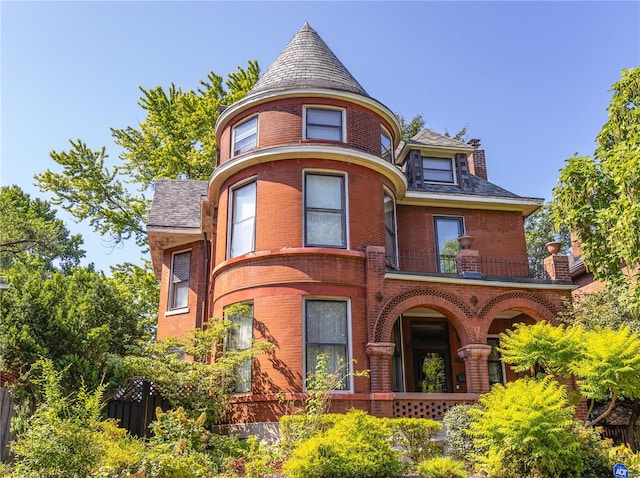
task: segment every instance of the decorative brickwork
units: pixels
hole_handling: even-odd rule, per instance
[[[447,400],[431,399],[426,394],[424,399],[402,399],[398,398],[393,401],[393,417],[398,418],[423,418],[437,420],[442,420],[447,411],[455,406],[465,404],[471,404],[475,403],[475,399],[460,399],[452,395]]]
[[[478,250],[464,249],[457,253],[456,258],[456,266],[458,274],[467,277],[474,277],[481,278],[480,252]]]
[[[491,352],[491,346],[484,344],[469,344],[458,350],[458,354],[465,362],[467,382],[467,390],[471,393],[485,393],[490,390],[487,360]]]
[[[559,310],[549,302],[537,294],[526,291],[508,291],[494,297],[485,303],[479,310],[478,315],[482,320],[488,318],[493,319],[497,312],[505,310],[517,310],[529,314],[537,320],[541,320],[554,321]]]

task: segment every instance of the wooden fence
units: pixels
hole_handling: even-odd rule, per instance
[[[9,453],[9,443],[12,438],[10,430],[10,423],[14,413],[11,397],[6,387],[0,387],[0,462],[4,462],[8,459]]]
[[[640,450],[640,427],[636,427],[636,436],[634,440],[634,443],[630,443],[627,427],[626,425],[604,425],[602,428],[602,435],[604,438],[608,438],[612,439],[615,444],[628,444],[636,451]]]

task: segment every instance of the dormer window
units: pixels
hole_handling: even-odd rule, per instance
[[[423,170],[423,178],[425,182],[433,182],[453,184],[455,183],[455,179],[453,163],[453,158],[446,158],[426,157],[422,156]]]
[[[336,141],[343,142],[345,137],[344,130],[344,110],[336,109],[330,109],[310,107],[305,107],[305,139],[315,139]]]
[[[258,117],[254,115],[254,117],[238,125],[233,128],[233,155],[235,156],[251,150],[257,146],[257,137]]]
[[[382,127],[381,130],[381,157],[386,161],[393,163],[393,154],[391,136],[386,129]]]

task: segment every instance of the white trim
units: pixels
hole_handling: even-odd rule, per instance
[[[537,210],[544,203],[544,199],[539,198],[483,196],[467,194],[437,193],[411,190],[406,192],[403,198],[397,202],[404,205],[465,208],[466,209],[479,209],[521,211],[525,217]]]
[[[350,250],[349,203],[348,173],[344,171],[320,168],[303,168],[302,173],[302,235],[302,247],[317,247]],[[345,245],[339,246],[320,244],[307,244],[306,211],[306,178],[307,174],[339,177],[343,178],[344,209]]]
[[[270,148],[261,148],[225,162],[215,169],[209,181],[210,199],[214,205],[217,200],[218,193],[224,182],[233,175],[251,166],[274,161],[292,159],[329,159],[353,165],[363,166],[380,174],[391,181],[396,190],[396,198],[404,196],[407,189],[407,179],[399,168],[385,161],[381,157],[355,150],[344,145],[318,144],[308,143],[295,145],[281,146]]]
[[[158,226],[147,226],[146,229],[147,233],[168,233],[175,234],[196,235],[201,238],[202,229],[200,227],[189,228],[185,227],[159,226]]]
[[[232,129],[231,139],[230,156],[232,158],[239,155],[244,154],[252,149],[257,148],[259,144],[259,114],[255,113],[257,114],[252,115],[233,125],[231,129]],[[236,134],[236,129],[254,119],[256,120],[256,129],[255,136],[256,134],[255,147],[251,148],[243,153],[235,154]]]
[[[189,313],[189,307],[185,307],[187,308],[172,309],[165,311],[164,316],[167,317],[176,315],[187,314]]]
[[[478,279],[454,278],[442,276],[428,276],[416,274],[391,272],[386,272],[384,278],[391,280],[426,282],[485,286],[490,287],[511,288],[565,290],[569,291],[577,289],[578,285],[569,284],[537,283],[521,282],[493,281]]]
[[[343,390],[332,390],[331,393],[340,394],[349,394],[354,393],[353,366],[352,335],[352,321],[351,308],[352,306],[350,297],[332,296],[304,296],[302,302],[302,363],[303,391],[306,392],[307,371],[306,367],[307,357],[306,326],[306,301],[313,301],[344,302],[347,304],[346,310],[347,330],[348,337],[346,346],[347,376],[348,389]]]
[[[341,139],[337,142],[347,143],[346,113],[346,109],[342,107],[338,107],[320,104],[304,104],[303,107],[302,138],[304,140],[334,141],[336,140],[321,138],[307,138],[307,116],[308,110],[320,110],[337,111],[341,112]]]

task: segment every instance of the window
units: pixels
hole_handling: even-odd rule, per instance
[[[233,128],[233,154],[234,156],[250,150],[257,146],[257,135],[258,117],[256,116],[238,125]]]
[[[305,110],[305,139],[320,139],[336,141],[344,141],[343,120],[343,110],[326,109],[306,107]]]
[[[398,260],[396,233],[396,215],[394,198],[385,190],[384,193],[384,205],[385,227],[385,240],[386,256],[388,261],[397,266]]]
[[[457,238],[463,235],[464,230],[462,217],[434,217],[438,271],[442,273],[455,273],[456,269],[455,256],[460,249]]]
[[[255,225],[256,203],[256,182],[253,181],[249,183],[232,189],[230,213],[230,241],[228,258],[235,257],[255,250]]]
[[[170,282],[170,295],[169,308],[172,309],[188,308],[189,281],[190,277],[190,267],[191,251],[173,254]]]
[[[499,346],[499,337],[487,337],[487,344],[491,346],[491,352],[487,360],[488,364],[489,383],[492,385],[497,383],[504,384],[504,371],[503,364],[500,353],[497,349]]]
[[[248,304],[238,304],[225,308],[224,313],[225,318],[231,321],[231,327],[226,338],[226,350],[235,352],[246,350],[251,348],[253,336],[253,304]],[[252,359],[248,358],[238,365],[235,371],[235,380],[233,390],[236,393],[245,393],[251,391],[252,383]]]
[[[422,157],[423,167],[423,176],[425,181],[432,182],[449,183],[453,184],[455,181],[453,167],[453,160],[450,158],[442,158]]]
[[[391,138],[390,134],[388,133],[386,129],[382,128],[381,131],[381,156],[383,160],[393,163],[393,154]]]
[[[327,368],[329,373],[337,373],[345,377],[337,389],[344,390],[350,389],[347,375],[349,371],[349,349],[348,300],[305,300],[305,348],[306,356],[305,363],[307,376],[315,371],[318,363],[318,355],[323,354],[328,357]]]
[[[305,245],[312,246],[346,247],[346,220],[345,197],[345,177],[340,175],[305,173],[305,213]]]

